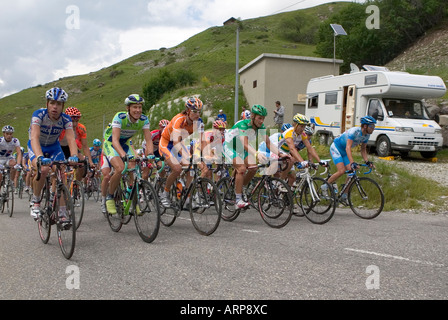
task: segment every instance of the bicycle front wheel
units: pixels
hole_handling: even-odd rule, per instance
[[[56,201],[55,211],[57,216],[60,211],[60,208],[64,203],[66,207],[66,217],[69,222],[61,222],[58,217],[55,219],[58,219],[57,226],[58,239],[59,245],[63,254],[66,259],[70,259],[74,252],[76,240],[76,228],[75,224],[76,220],[76,216],[72,201],[68,189],[64,184],[58,187],[57,197],[58,195],[59,197]]]
[[[139,191],[138,198],[136,192],[134,198],[134,208],[139,208],[134,213],[134,218],[137,231],[143,241],[150,243],[154,241],[158,234],[160,225],[160,209],[156,193],[154,189],[149,182],[142,180],[138,184]]]
[[[41,197],[41,214],[38,219],[38,225],[39,235],[43,243],[47,244],[49,240],[51,231],[51,224],[52,224],[50,216],[52,211],[50,200],[50,196],[49,191],[48,182],[46,182],[42,190]]]
[[[123,206],[122,202],[123,196],[123,192],[120,186],[121,185],[119,185],[116,190],[115,194],[114,195],[114,199],[117,212],[116,214],[112,214],[108,212],[106,213],[106,217],[108,221],[110,228],[115,232],[119,232],[121,229],[123,225]]]
[[[365,219],[372,219],[378,216],[382,212],[384,205],[385,200],[383,191],[377,182],[370,178],[366,177],[360,177],[352,183],[348,192],[348,198],[350,206],[353,212],[359,217]]]
[[[258,209],[263,221],[271,227],[276,228],[282,228],[290,221],[293,211],[293,201],[291,192],[288,184],[281,179],[274,177],[270,177],[264,181],[258,196]]]
[[[167,227],[172,226],[175,221],[177,217],[177,215],[176,211],[172,208],[165,208],[161,203],[160,205],[160,220],[163,225]],[[164,192],[164,187],[166,182],[166,178],[159,178],[161,179],[157,181],[155,189],[159,199],[161,198],[162,192]],[[177,199],[176,186],[178,180],[176,180],[176,181],[173,185],[170,190],[170,197],[171,201],[176,203],[180,203],[181,202]]]
[[[3,186],[2,191],[1,198],[0,196],[1,206],[1,212],[6,214],[10,216],[11,218],[13,214],[14,204],[14,188],[12,184],[11,183],[7,183],[7,184]]]
[[[75,228],[78,229],[82,221],[84,212],[85,200],[85,196],[83,184],[79,181],[76,180],[72,182],[71,187],[71,197],[76,216]]]
[[[324,179],[317,177],[313,177],[311,180],[312,185],[306,183],[301,192],[300,199],[302,209],[307,219],[314,224],[324,224],[330,220],[333,216],[336,208],[335,198],[332,186]],[[323,188],[324,184],[326,187]]]
[[[240,209],[235,209],[236,199],[235,195],[233,179],[230,177],[226,177],[220,179],[217,184],[217,189],[219,193],[222,204],[222,211],[221,216],[223,220],[230,222],[235,220],[239,215],[241,211]]]
[[[221,213],[222,209],[220,196],[215,183],[211,180],[207,178],[198,178],[194,183],[190,195],[190,214],[191,220],[196,230],[202,235],[208,236],[214,233],[218,227],[221,219]]]

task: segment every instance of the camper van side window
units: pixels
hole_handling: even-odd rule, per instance
[[[325,96],[325,103],[326,105],[335,104],[337,103],[337,92],[334,92],[330,93],[326,93]]]
[[[368,115],[371,116],[377,120],[383,120],[384,118],[384,117],[380,102],[378,99],[373,99],[369,101]]]
[[[377,74],[373,74],[375,75],[369,75],[365,76],[365,85],[376,85],[377,83]]]
[[[308,108],[317,108],[318,106],[318,95],[315,96],[311,97],[310,97],[308,101],[309,105],[308,104]]]

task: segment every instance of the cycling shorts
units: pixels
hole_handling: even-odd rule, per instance
[[[106,156],[109,161],[113,158],[116,157],[120,157],[120,156],[112,146],[112,142],[108,141],[104,141],[103,151],[103,155]],[[127,141],[127,142],[120,144],[123,149],[127,154],[129,156],[135,157],[133,150],[130,146],[130,140]]]
[[[53,161],[65,161],[66,159],[64,155],[63,151],[58,140],[54,144],[47,146],[41,146],[42,151],[45,158],[49,158]],[[31,141],[29,140],[27,145],[28,149],[29,157],[31,163],[36,157],[36,156],[33,151],[31,145]]]
[[[178,163],[181,163],[182,156],[180,152],[175,153],[177,152],[174,150],[172,150],[174,146],[174,145],[172,141],[168,141],[162,137],[159,144],[159,153],[167,160],[171,158],[172,158],[172,162],[173,161],[177,160]],[[189,152],[184,145],[184,144],[180,143],[180,144],[182,148],[182,153],[189,156]]]
[[[335,165],[339,163],[343,163],[345,167],[346,166],[350,164],[347,154],[345,150],[341,150],[336,146],[334,142],[331,145],[330,149],[330,153],[332,158]]]

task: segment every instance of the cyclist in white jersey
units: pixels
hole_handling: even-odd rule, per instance
[[[0,168],[6,165],[11,168],[10,175],[11,180],[14,181],[15,187],[17,189],[17,181],[16,172],[22,168],[20,164],[22,163],[22,154],[19,140],[13,137],[14,129],[11,125],[7,125],[2,128],[3,135],[0,139]],[[15,151],[17,154],[17,162],[13,155]],[[2,173],[0,170],[0,181],[2,181]]]

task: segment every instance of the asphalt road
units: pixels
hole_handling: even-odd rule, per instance
[[[396,212],[385,212],[373,220],[362,220],[348,210],[338,209],[331,221],[324,225],[314,225],[304,218],[294,217],[284,229],[273,229],[266,225],[255,210],[248,211],[233,222],[222,221],[216,232],[208,237],[199,235],[192,225],[186,212],[169,228],[162,226],[156,240],[150,244],[144,243],[138,236],[133,221],[116,233],[112,232],[100,211],[100,205],[92,200],[88,201],[83,222],[78,232],[75,253],[70,261],[62,256],[54,232],[46,245],[40,241],[36,224],[29,214],[28,201],[16,199],[13,218],[0,214],[0,299],[45,300],[49,299],[130,300],[136,299],[153,300],[301,300],[354,299],[358,300],[421,299],[448,300],[448,216],[444,214],[437,215]]]

